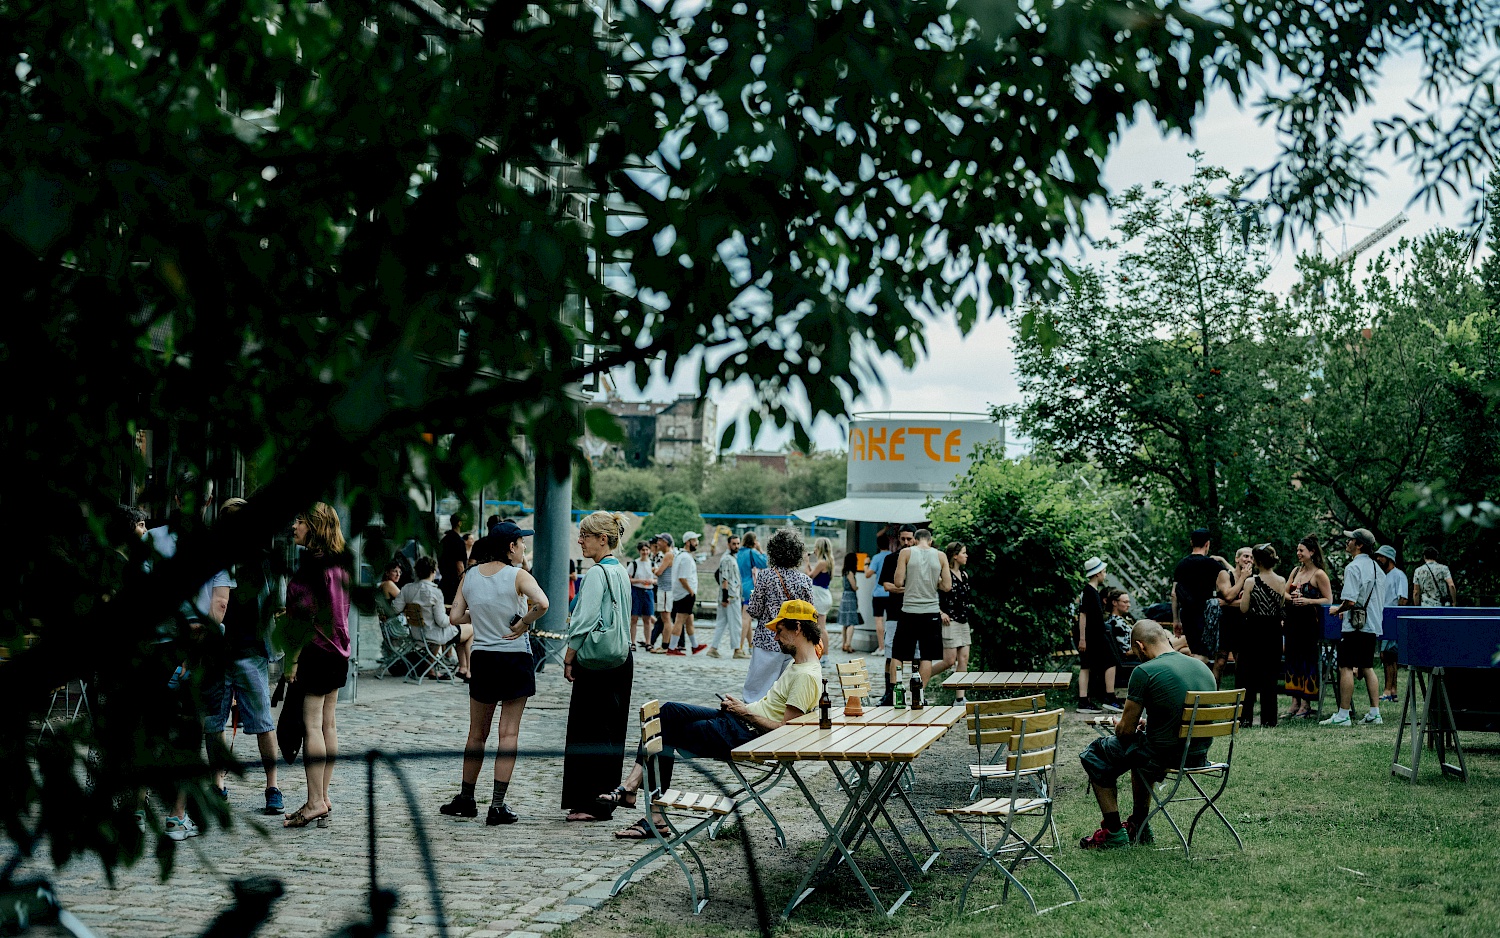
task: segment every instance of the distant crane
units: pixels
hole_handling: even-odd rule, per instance
[[[1350,248],[1336,256],[1334,263],[1340,265],[1352,260],[1358,255],[1381,241],[1408,222],[1408,216],[1403,212],[1398,214],[1377,228]]]

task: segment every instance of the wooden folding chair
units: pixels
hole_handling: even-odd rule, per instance
[[[996,700],[966,702],[966,719],[968,726],[969,743],[976,747],[977,763],[969,766],[970,776],[976,780],[969,796],[971,800],[979,798],[984,780],[1009,778],[1007,771],[1001,760],[1009,746],[1013,723],[1009,716],[1021,713],[1046,711],[1047,705],[1045,692],[1032,695]],[[986,758],[986,747],[990,747],[990,755]]]
[[[980,853],[981,859],[964,883],[960,899],[960,912],[966,906],[969,889],[980,871],[992,865],[1006,877],[1001,901],[1008,901],[1009,886],[1013,884],[1024,894],[1033,911],[1037,914],[1082,900],[1075,884],[1043,849],[1040,842],[1048,831],[1054,830],[1052,790],[1054,781],[1058,736],[1063,710],[993,716],[995,733],[1001,731],[1000,723],[1005,720],[1008,750],[1004,765],[1010,794],[982,799],[964,807],[939,809]],[[1031,892],[1013,874],[1027,857],[1039,859],[1065,882],[1075,899],[1047,909],[1039,909]],[[1030,838],[1017,829],[1018,819],[1031,817],[1041,819],[1036,835]],[[986,828],[992,824],[1001,829],[992,846]],[[1036,776],[1046,776],[1046,781],[1038,787],[1030,783]],[[1001,860],[1001,853],[1014,854],[1008,866]],[[979,828],[979,837],[969,831],[970,826]]]
[[[660,790],[658,758],[663,748],[659,702],[651,699],[640,707],[641,733],[645,755],[643,797],[638,799],[644,804],[646,826],[657,842],[653,848],[635,861],[616,881],[611,892],[611,897],[619,894],[637,871],[665,854],[671,856],[687,878],[692,910],[697,915],[708,902],[708,884],[705,867],[690,840],[704,832],[716,821],[734,812],[734,799],[716,794],[697,794],[676,789]],[[703,886],[701,899],[693,875],[681,855],[684,849],[696,863]],[[653,808],[665,818],[668,834],[664,835],[656,826]],[[681,829],[673,820],[673,814],[688,820]]]
[[[1191,844],[1196,825],[1205,813],[1211,810],[1232,834],[1239,848],[1243,851],[1243,843],[1237,831],[1215,803],[1227,788],[1245,688],[1233,690],[1213,691],[1191,691],[1187,693],[1178,735],[1183,741],[1183,753],[1179,767],[1168,769],[1166,778],[1160,784],[1149,786],[1154,807],[1135,835],[1137,841],[1148,828],[1151,818],[1158,814],[1165,816],[1181,840],[1185,858],[1189,858]],[[1223,762],[1209,761],[1202,765],[1189,766],[1193,742],[1225,736],[1230,739]],[[1203,801],[1185,837],[1167,808],[1171,803],[1189,803]],[[1218,779],[1218,787],[1211,795],[1199,784],[1199,778]],[[1184,779],[1189,782],[1195,793],[1191,795],[1179,795]],[[1171,789],[1163,797],[1158,789],[1168,785]]]
[[[865,659],[861,658],[837,664],[837,673],[840,691],[846,702],[857,697],[862,703],[870,699],[871,688],[868,668]]]

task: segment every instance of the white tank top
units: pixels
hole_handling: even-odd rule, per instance
[[[485,576],[477,565],[465,574],[462,585],[463,596],[469,609],[474,631],[473,650],[531,653],[527,636],[508,641],[504,638],[514,630],[509,623],[517,613],[526,613],[528,606],[526,600],[517,593],[516,581],[520,568],[507,564],[491,576]]]
[[[941,554],[934,548],[915,547],[908,550],[902,611],[923,614],[939,612],[938,588],[941,576]]]

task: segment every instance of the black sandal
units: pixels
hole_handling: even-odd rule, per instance
[[[615,832],[614,836],[618,839],[635,840],[648,840],[654,837],[645,819],[641,818],[632,825],[624,830]],[[668,837],[672,834],[666,824],[656,824],[657,832],[663,837]]]
[[[627,790],[622,786],[618,786],[612,792],[596,797],[596,801],[600,804],[609,806],[613,809],[622,807],[627,808],[635,808],[637,793]],[[627,795],[631,798],[628,802],[624,799]]]

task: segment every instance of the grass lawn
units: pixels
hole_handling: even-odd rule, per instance
[[[1200,824],[1191,862],[1176,851],[1140,847],[1094,854],[1065,845],[1057,859],[1079,887],[1085,901],[1034,917],[1021,897],[979,914],[957,915],[957,893],[976,859],[944,819],[929,819],[945,854],[891,921],[876,916],[853,878],[841,871],[775,930],[787,936],[933,935],[960,938],[1022,929],[1028,936],[1218,935],[1353,936],[1371,938],[1423,934],[1491,936],[1500,933],[1500,755],[1493,751],[1469,754],[1470,782],[1439,777],[1432,752],[1424,755],[1421,780],[1414,785],[1389,775],[1399,705],[1385,704],[1386,726],[1329,729],[1304,721],[1240,733],[1229,791],[1220,802],[1246,842],[1243,853],[1212,816]],[[701,917],[688,915],[682,878],[673,868],[636,885],[600,912],[568,927],[579,938],[626,934],[673,938],[680,936],[755,934],[755,921],[738,843],[712,843],[704,855],[714,872],[715,899]],[[1057,816],[1061,836],[1073,844],[1097,827],[1099,815],[1075,755],[1093,733],[1070,715],[1060,762]],[[790,851],[780,851],[759,835],[764,820],[748,821],[774,921],[822,831],[789,827]],[[918,764],[919,808],[962,803],[967,755],[959,730]],[[1018,873],[1044,907],[1071,898],[1053,873],[1035,863]],[[984,872],[969,897],[970,911],[1000,902],[999,874]],[[1169,825],[1153,823],[1158,848],[1177,843]],[[1494,747],[1500,739],[1465,733],[1466,745]],[[798,795],[784,794],[776,810],[800,808]],[[867,845],[868,866],[880,865]]]

